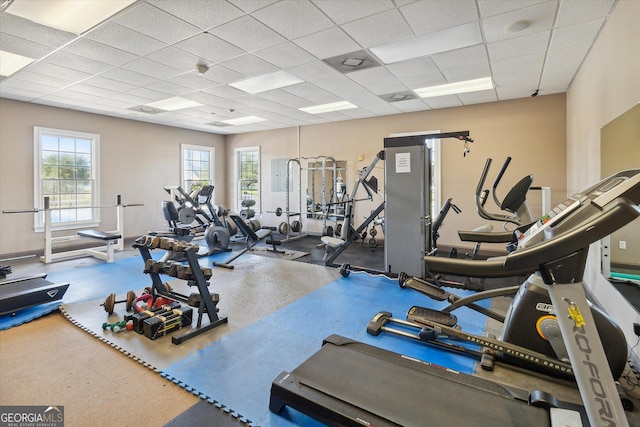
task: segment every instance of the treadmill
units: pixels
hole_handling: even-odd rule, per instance
[[[517,235],[519,247],[508,255],[487,260],[472,260],[431,257],[425,257],[430,272],[477,277],[508,277],[537,271],[548,288],[584,406],[584,410],[563,403],[543,392],[521,393],[479,378],[461,374],[451,375],[450,370],[338,336],[328,337],[318,351],[290,373],[284,371],[272,381],[270,411],[278,413],[287,405],[329,425],[376,426],[444,426],[477,425],[480,420],[485,425],[549,426],[629,425],[614,383],[585,295],[582,283],[589,246],[634,220],[640,215],[640,168],[620,172],[579,193],[574,194],[541,218],[525,232]]]
[[[34,306],[61,300],[69,286],[69,283],[54,283],[46,279],[46,274],[42,274],[6,280],[0,282],[0,316],[8,314],[13,315],[22,310]]]

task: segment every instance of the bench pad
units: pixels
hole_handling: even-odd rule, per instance
[[[97,230],[83,230],[78,232],[78,235],[84,237],[103,240],[107,241],[120,239],[122,236],[119,234],[112,233],[108,233]]]

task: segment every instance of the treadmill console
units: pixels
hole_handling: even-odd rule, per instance
[[[570,197],[542,217],[524,233],[520,233],[518,236],[518,249],[527,247],[544,240],[544,232],[557,224],[558,224],[581,206],[584,199],[578,199]]]
[[[548,237],[547,233],[554,227],[561,223],[581,207],[588,204],[592,204],[601,210],[605,205],[618,197],[624,196],[628,190],[630,190],[636,186],[640,180],[640,169],[623,171],[603,180],[582,193],[577,193],[570,197],[543,216],[525,232],[518,234],[518,249],[529,247],[544,240]]]

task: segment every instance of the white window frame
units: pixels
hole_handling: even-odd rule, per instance
[[[261,188],[261,153],[260,146],[248,146],[246,147],[239,147],[234,149],[235,167],[235,178],[236,210],[240,211],[242,208],[241,204],[242,200],[242,196],[240,193],[241,189],[240,162],[240,153],[253,151],[258,153],[257,165],[258,169],[258,181],[257,185],[258,193],[256,200],[256,204],[251,208],[258,213],[260,210],[262,193]]]
[[[100,205],[99,158],[100,138],[99,134],[58,129],[34,126],[34,206],[44,209],[44,198],[42,186],[42,137],[45,135],[52,135],[62,137],[89,139],[91,142],[91,189],[92,201],[91,218],[87,220],[75,221],[54,222],[50,225],[52,230],[66,230],[93,227],[100,225],[100,209],[95,207]],[[44,212],[41,211],[34,214],[34,231],[39,232],[44,232]],[[51,209],[53,213],[56,209]]]
[[[189,192],[190,188],[187,187],[187,181],[185,178],[185,150],[191,150],[209,152],[209,174],[210,178],[208,181],[209,185],[214,185],[214,191],[211,198],[212,204],[215,199],[215,147],[197,145],[187,144],[181,144],[181,152],[180,175],[180,184],[185,191]]]

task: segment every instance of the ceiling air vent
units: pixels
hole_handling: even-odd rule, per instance
[[[382,65],[376,61],[372,56],[363,50],[324,59],[323,61],[337,70],[343,73],[347,73],[355,71],[358,71]]]
[[[401,92],[397,92],[381,95],[378,96],[386,101],[391,103],[396,102],[409,100],[419,98],[411,91],[405,91]]]
[[[165,110],[158,109],[147,105],[138,105],[140,106],[130,107],[129,110],[145,113],[150,114],[156,114],[165,112]]]

